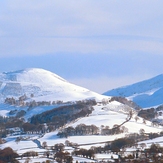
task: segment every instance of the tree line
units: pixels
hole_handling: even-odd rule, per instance
[[[30,122],[30,123],[35,124],[40,124],[53,122],[58,127],[59,127],[63,126],[69,122],[70,122],[78,118],[87,116],[92,113],[93,109],[92,105],[88,105],[87,103],[76,103],[76,104],[60,106],[60,107],[52,109],[53,110],[46,111],[40,114],[35,115],[31,117]]]
[[[75,127],[70,126],[66,128],[60,130],[57,135],[58,136],[61,138],[64,137],[74,136],[83,135],[100,135],[98,134],[103,135],[113,135],[117,134],[124,133],[128,132],[128,129],[124,126],[120,126],[116,125],[116,124],[112,126],[114,127],[110,129],[109,126],[103,126],[102,124],[101,128],[94,125],[90,125],[80,124]]]

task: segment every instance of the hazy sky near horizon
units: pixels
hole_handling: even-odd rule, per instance
[[[53,72],[73,83],[97,92],[102,93],[110,89],[134,83],[163,73],[163,12],[162,8],[163,4],[163,0],[126,0],[122,1],[108,0],[82,0],[78,1],[74,0],[34,0],[6,0],[0,2],[0,72],[17,70],[31,67],[42,68]]]

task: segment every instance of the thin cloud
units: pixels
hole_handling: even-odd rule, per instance
[[[143,51],[157,54],[163,52],[161,46],[160,40],[163,36],[162,27],[163,23],[163,12],[161,7],[163,2],[159,0],[156,3],[151,0],[147,1],[137,0],[139,1],[111,1],[101,0],[103,1],[94,0],[86,1],[88,0],[78,1],[72,0],[68,1],[64,0],[56,1],[47,0],[46,2],[42,0],[37,1],[27,0],[29,1],[21,0],[15,0],[13,4],[10,0],[0,2],[0,27],[1,25],[0,34],[0,57],[7,56],[5,55],[11,56],[40,55],[49,53],[54,54],[59,52],[70,53],[78,52],[79,53],[106,53],[111,50],[126,50],[126,52],[133,51]],[[143,38],[147,40],[142,40]],[[149,49],[145,47],[150,47]]]

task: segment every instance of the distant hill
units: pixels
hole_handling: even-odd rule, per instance
[[[25,93],[27,97],[33,96],[32,100],[41,101],[51,101],[55,100],[70,101],[80,100],[88,98],[103,98],[103,96],[97,93],[91,91],[85,88],[70,83],[64,79],[57,75],[49,71],[42,69],[35,68],[31,68],[29,69],[20,70],[18,71],[1,73],[0,76],[0,98],[2,102],[3,102],[6,97],[11,97],[18,98],[24,95]]]
[[[104,96],[84,88],[71,83],[59,76],[49,71],[43,69],[33,68],[26,69],[17,71],[0,73],[0,115],[5,116],[13,116],[20,117],[24,116],[26,120],[27,119],[34,115],[39,114],[46,111],[57,107],[61,104],[72,103],[76,101],[79,101],[91,99],[95,99],[96,101],[100,101],[104,98],[110,99],[110,97]]]
[[[113,96],[117,96],[126,97],[133,101],[141,107],[143,108],[156,106],[159,105],[163,104],[163,74],[159,75],[150,79],[146,80],[130,85],[118,88],[113,89],[108,91],[102,94],[104,95]]]

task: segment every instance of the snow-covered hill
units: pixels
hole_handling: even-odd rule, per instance
[[[149,107],[155,106],[163,104],[163,74],[162,74],[153,78],[140,82],[130,85],[114,89],[108,91],[104,93],[104,95],[113,96],[119,96],[126,97],[138,104],[140,106],[144,108]]]
[[[43,69],[33,68],[21,70],[18,71],[1,73],[0,76],[0,116],[15,116],[20,113],[25,112],[24,118],[27,119],[34,115],[41,113],[45,111],[50,110],[58,106],[56,101],[62,101],[63,103],[68,102],[72,102],[80,100],[91,99],[95,99],[100,102],[104,98],[108,98],[108,97],[91,91],[87,89],[68,82],[68,81],[53,73]],[[30,105],[26,103],[35,103],[35,105],[32,105],[32,109],[28,109]],[[24,95],[26,95],[23,102],[19,100],[20,96],[24,98]],[[49,104],[36,104],[36,102],[46,102]],[[10,103],[8,100],[7,104],[4,103],[6,98],[10,99]],[[11,103],[12,96],[14,99],[14,105],[12,101]]]
[[[102,147],[106,144],[105,142],[114,140],[123,137],[127,134],[134,133],[139,133],[140,129],[144,129],[145,133],[157,132],[156,133],[163,131],[161,126],[155,127],[151,125],[151,122],[147,121],[143,124],[143,119],[139,117],[139,121],[135,121],[135,118],[136,114],[134,114],[132,119],[128,122],[123,125],[129,130],[124,133],[119,134],[115,135],[96,135],[74,136],[70,136],[66,138],[59,138],[57,135],[58,131],[47,133],[42,137],[40,137],[36,135],[21,135],[25,137],[30,137],[26,140],[18,143],[15,140],[17,136],[10,136],[5,139],[7,142],[4,144],[0,145],[2,149],[9,146],[13,148],[17,153],[21,154],[25,152],[33,150],[41,153],[46,151],[46,149],[38,148],[37,144],[35,144],[33,140],[36,139],[42,144],[43,142],[47,142],[48,147],[58,143],[62,143],[64,144],[66,140],[71,141],[69,142],[77,143],[79,148],[90,149],[92,146],[97,147],[101,146]],[[78,119],[75,121],[70,123],[65,126],[66,127],[70,126],[75,127],[80,124],[90,125],[94,125],[100,128],[101,128],[102,125],[107,126],[111,128],[116,124],[120,124],[126,120],[127,114],[127,110],[125,110],[126,107],[118,102],[114,101],[104,106],[102,105],[98,105],[94,106],[94,110],[90,116],[88,116]],[[69,147],[65,147],[68,151],[72,151],[74,150]]]
[[[140,116],[136,121],[137,112],[130,107],[120,102],[108,100],[111,98],[104,95],[100,95],[87,89],[80,87],[70,83],[57,75],[45,70],[41,69],[26,69],[20,71],[4,73],[0,74],[0,96],[1,100],[0,107],[0,115],[9,115],[10,111],[16,112],[24,110],[27,113],[23,116],[27,120],[33,116],[33,115],[41,113],[45,111],[50,110],[58,106],[57,104],[53,105],[44,106],[40,105],[29,109],[28,106],[22,106],[20,107],[3,103],[6,97],[13,97],[18,99],[21,96],[25,94],[28,98],[27,101],[33,100],[38,101],[54,101],[58,100],[65,101],[75,101],[84,99],[89,98],[94,98],[100,101],[93,108],[92,113],[84,117],[80,117],[72,121],[70,121],[62,127],[62,131],[66,127],[75,127],[81,124],[90,125],[94,125],[98,127],[101,132],[102,127],[109,128],[114,128],[114,125],[119,125],[123,124],[124,129],[124,133],[120,133],[115,135],[107,135],[103,134],[76,136],[70,136],[66,138],[59,138],[57,135],[58,129],[52,132],[41,135],[39,134],[35,135],[21,135],[26,139],[22,139],[19,143],[15,141],[18,136],[8,135],[5,139],[6,143],[0,145],[0,148],[10,147],[14,149],[17,153],[21,154],[25,152],[33,150],[38,152],[42,158],[42,154],[48,150],[44,149],[41,149],[37,142],[41,143],[46,142],[48,146],[51,146],[58,143],[62,143],[64,144],[66,140],[78,144],[80,148],[90,149],[92,145],[96,147],[100,146],[104,146],[108,141],[112,141],[118,138],[124,137],[129,134],[134,133],[139,133],[140,129],[144,129],[144,132],[147,133],[155,132],[157,133],[162,131],[163,127],[161,126],[153,126],[149,120],[144,123],[144,121]],[[127,91],[122,93],[128,97],[134,97],[136,88],[138,89],[136,93],[139,94],[145,93],[151,95],[158,91],[161,87],[161,81],[158,76],[158,81],[155,81],[155,85],[151,80],[150,86],[147,86],[147,81],[141,83],[137,86],[136,84]],[[129,121],[125,121],[132,109],[133,113],[133,117]],[[74,148],[66,147],[66,150],[72,152]],[[74,158],[74,162],[80,158]],[[108,101],[103,103],[104,99]],[[34,97],[30,95],[33,93]],[[91,162],[94,160],[90,160]]]
[[[69,101],[79,100],[89,98],[102,98],[103,96],[84,88],[70,83],[64,79],[57,75],[51,72],[47,71],[43,69],[33,68],[29,69],[26,69],[18,71],[2,73],[0,75],[0,98],[2,103],[6,97],[12,97],[17,98],[25,94],[29,97],[30,97],[32,93],[34,96],[33,100],[40,101],[47,101],[52,101],[56,100]]]

